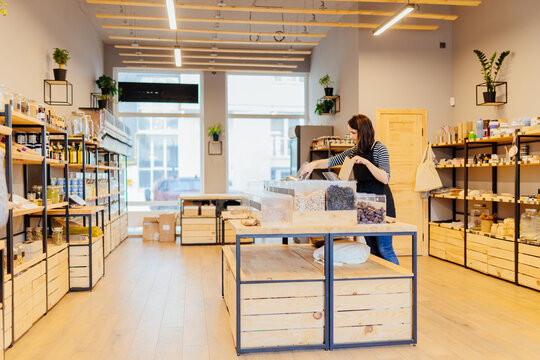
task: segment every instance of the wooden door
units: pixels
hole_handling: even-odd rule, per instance
[[[427,212],[427,201],[423,200],[420,193],[414,192],[414,187],[416,171],[427,143],[427,110],[396,109],[377,109],[376,116],[376,138],[388,147],[390,158],[391,175],[389,184],[392,191],[395,203],[397,220],[403,222],[418,225],[418,244],[417,248],[419,254],[427,254],[427,239],[423,239],[427,234],[427,222],[424,216]],[[410,236],[394,237],[394,248],[398,255],[412,255]]]

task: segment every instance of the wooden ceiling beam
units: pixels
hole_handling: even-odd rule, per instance
[[[409,3],[414,4],[440,5],[468,6],[478,6],[483,2],[480,0],[323,0],[330,2],[346,2],[369,3],[398,3],[405,4]]]
[[[258,67],[277,68],[294,69],[298,67],[297,65],[273,64],[249,63],[237,63],[203,62],[191,62],[183,61],[181,66],[192,66],[190,65],[199,66],[221,66],[244,67]],[[165,61],[143,60],[123,60],[122,62],[126,64],[145,64],[168,65],[174,65],[176,61]]]
[[[127,66],[127,68],[140,69],[159,69],[174,70],[183,71],[187,70],[194,71],[199,71],[222,72],[234,72],[257,73],[273,73],[290,74],[294,72],[291,70],[266,70],[262,69],[258,70],[250,69],[244,69],[222,68],[215,68],[211,67],[203,68],[198,68],[170,67],[148,66],[143,65],[141,66]]]
[[[189,51],[196,52],[204,52],[227,53],[271,54],[298,55],[311,55],[312,51],[310,50],[298,50],[288,49],[284,50],[268,49],[242,49],[212,48],[202,48],[196,47],[194,48],[182,47],[183,52]],[[113,46],[118,49],[145,50],[164,50],[173,51],[175,47],[169,46],[165,46],[135,45],[127,45],[117,44]]]
[[[285,45],[308,46],[317,46],[319,42],[309,42],[287,41],[254,41],[232,40],[223,40],[201,39],[177,39],[173,38],[153,37],[130,36],[126,36],[108,35],[109,39],[116,40],[144,41],[160,41],[167,42],[190,43],[220,44],[252,45]]]
[[[223,56],[215,54],[216,55],[196,55],[182,54],[182,58],[206,59],[227,60],[255,61],[276,61],[295,62],[299,62],[304,61],[304,57],[260,57],[238,56]],[[158,57],[174,58],[174,54],[160,54],[138,53],[119,53],[119,56],[130,57]]]
[[[353,15],[382,16],[389,17],[395,15],[395,11],[369,10],[328,9],[312,8],[289,8],[265,6],[239,6],[229,5],[225,6],[198,4],[175,4],[176,8],[181,9],[197,10],[220,11],[245,12],[260,13],[296,14],[319,15]],[[87,3],[96,4],[128,6],[151,7],[165,8],[165,2],[143,1],[102,0],[87,0]],[[443,20],[456,20],[458,16],[447,14],[436,14],[415,12],[408,15],[408,17],[417,18]]]
[[[144,26],[124,25],[115,25],[103,24],[101,28],[106,29],[131,30],[156,31],[161,31],[185,33],[196,33],[215,34],[238,35],[264,36],[289,37],[302,37],[319,38],[326,37],[326,34],[320,33],[316,34],[292,33],[261,32],[249,31],[235,31],[223,30],[201,29],[197,29],[179,28],[176,30],[171,29],[168,27]]]
[[[210,23],[243,24],[275,25],[280,26],[285,25],[315,27],[331,27],[354,28],[363,28],[372,29],[376,28],[381,24],[367,23],[329,22],[297,21],[266,20],[230,19],[198,18],[193,18],[179,17],[176,21],[185,22]],[[166,17],[158,16],[130,15],[106,14],[98,13],[95,17],[105,19],[130,20],[169,21]],[[412,30],[434,30],[438,29],[438,25],[394,25],[391,29]]]

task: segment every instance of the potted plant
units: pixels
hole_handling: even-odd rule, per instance
[[[220,122],[217,124],[208,128],[208,136],[211,136],[214,142],[215,141],[219,141],[219,137],[222,131]]]
[[[331,113],[335,105],[335,101],[332,99],[326,99],[316,104],[315,114],[322,115]]]
[[[55,49],[52,56],[53,56],[54,62],[58,64],[58,68],[54,69],[53,68],[54,76],[55,80],[60,81],[65,81],[66,79],[66,75],[67,71],[64,67],[70,59],[69,52],[68,50],[56,48]]]
[[[103,94],[97,96],[98,108],[101,109],[107,108],[107,102],[113,98],[109,95],[103,95]]]
[[[322,86],[323,86],[325,92],[325,96],[332,96],[333,94],[333,88],[334,82],[332,81],[331,80],[329,75],[327,73],[326,75],[320,78],[319,80],[319,84]]]
[[[118,92],[117,85],[116,81],[111,78],[111,77],[105,75],[101,75],[96,81],[96,85],[97,84],[101,91],[102,95],[108,95],[115,96]]]
[[[498,52],[494,52],[490,59],[488,60],[485,54],[481,51],[477,49],[473,51],[478,58],[481,64],[482,69],[481,69],[485,82],[487,92],[483,92],[484,102],[487,103],[491,103],[496,101],[496,96],[495,83],[502,64],[507,56],[510,54],[510,51],[503,51],[500,55],[496,62],[495,61]]]

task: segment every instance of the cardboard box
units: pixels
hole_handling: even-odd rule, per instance
[[[154,217],[145,217],[143,220],[143,241],[155,241],[159,240],[160,234],[160,229],[159,225],[158,218]]]
[[[159,241],[170,242],[174,242],[176,239],[176,222],[177,214],[173,212],[174,213],[168,213],[159,215]]]

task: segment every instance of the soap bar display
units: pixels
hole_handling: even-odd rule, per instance
[[[327,210],[331,211],[348,210],[356,210],[355,181],[330,181],[328,187],[326,191],[326,206]]]
[[[357,214],[357,219],[359,224],[378,224],[385,223],[386,217],[386,196],[384,195],[358,193],[356,196]]]

